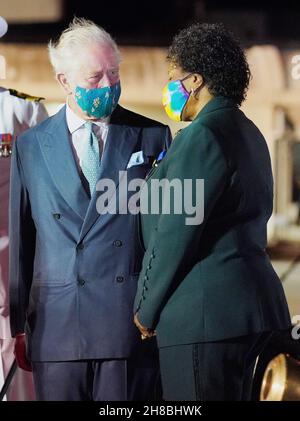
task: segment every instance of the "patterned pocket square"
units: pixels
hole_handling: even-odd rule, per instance
[[[127,166],[127,169],[132,168],[130,167],[135,166],[143,164],[145,162],[144,158],[143,151],[140,151],[133,153],[131,156]]]

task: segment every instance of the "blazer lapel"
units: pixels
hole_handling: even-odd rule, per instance
[[[110,189],[110,193],[109,201],[117,192],[117,188],[120,182],[119,175],[119,171],[125,171],[130,157],[134,150],[138,140],[141,129],[138,127],[132,127],[116,124],[110,124],[102,161],[101,164],[101,170],[99,180],[107,179],[112,180],[114,184],[114,188]],[[107,207],[103,204],[101,208],[96,208],[97,201],[102,192],[95,191],[92,197],[80,235],[80,239],[81,241],[95,223],[102,212]]]
[[[65,200],[74,211],[84,220],[89,204],[89,198],[83,187],[78,171],[69,139],[69,133],[65,116],[65,106],[53,118],[47,129],[43,134],[39,136],[39,141],[43,155],[49,171],[56,186]]]

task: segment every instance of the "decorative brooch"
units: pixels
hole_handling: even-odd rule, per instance
[[[157,159],[154,160],[152,166],[153,167],[157,167],[162,160],[165,156],[167,152],[167,150],[162,150],[164,151],[161,151],[157,158]]]

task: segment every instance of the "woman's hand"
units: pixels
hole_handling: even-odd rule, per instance
[[[156,332],[152,329],[146,327],[141,324],[138,319],[137,314],[138,314],[137,312],[134,316],[134,322],[136,326],[139,330],[141,333],[141,339],[143,340],[149,338],[150,338],[156,335]]]

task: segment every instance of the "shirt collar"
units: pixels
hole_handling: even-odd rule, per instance
[[[86,120],[85,120],[80,117],[72,110],[67,101],[66,106],[66,119],[68,128],[71,134],[72,134],[81,127],[85,124]],[[110,116],[109,116],[99,121],[93,121],[93,125],[94,124],[101,128],[105,128],[109,125]]]

